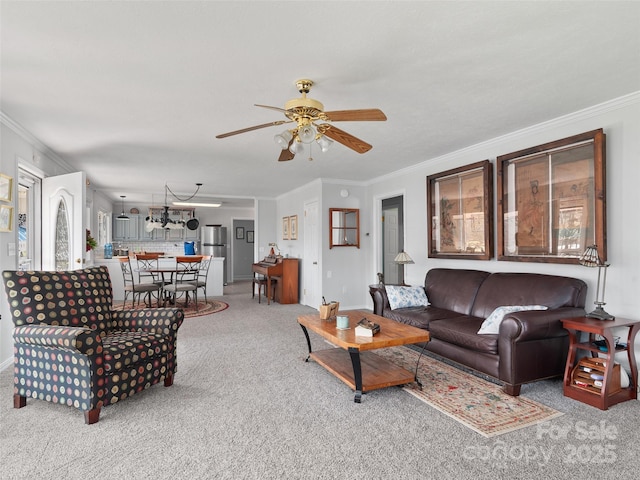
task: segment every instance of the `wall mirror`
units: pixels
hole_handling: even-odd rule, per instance
[[[596,244],[601,261],[606,261],[605,174],[605,134],[599,129],[498,157],[498,260],[567,263],[577,263],[580,256],[588,246]]]
[[[360,244],[359,217],[359,209],[337,208],[329,208],[330,218],[330,248],[347,246],[359,248]]]

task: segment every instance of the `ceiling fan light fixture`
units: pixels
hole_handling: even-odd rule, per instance
[[[321,152],[325,153],[326,152],[328,151],[333,143],[333,141],[325,136],[324,135],[320,135],[317,140],[318,145],[320,146]]]
[[[286,130],[281,133],[274,136],[274,140],[281,148],[283,150],[287,149],[291,140],[293,136],[290,130]]]
[[[297,133],[298,137],[302,143],[309,144],[315,140],[316,136],[316,130],[310,123],[299,128]]]
[[[290,152],[294,154],[295,155],[304,153],[304,147],[302,143],[298,139],[292,143],[290,149],[289,147]]]

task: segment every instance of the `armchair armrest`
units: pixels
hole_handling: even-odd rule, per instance
[[[168,336],[175,336],[184,319],[184,311],[180,308],[150,308],[144,309],[117,311],[112,311],[112,328],[120,330],[140,330],[167,335]]]
[[[16,344],[21,344],[53,348],[71,352],[75,352],[88,356],[92,356],[102,353],[102,340],[99,332],[85,327],[76,327],[41,325],[22,325],[14,328],[13,337]]]
[[[563,336],[567,335],[567,331],[562,326],[560,319],[581,316],[585,314],[584,308],[564,307],[550,310],[536,311],[524,311],[516,312],[506,315],[501,324],[499,333],[500,341],[504,340],[516,342],[528,341]]]

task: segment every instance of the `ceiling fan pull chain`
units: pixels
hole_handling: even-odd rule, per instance
[[[311,161],[313,161],[314,160],[312,156],[311,149],[312,149],[312,145],[313,144],[309,143],[309,156],[308,160]]]

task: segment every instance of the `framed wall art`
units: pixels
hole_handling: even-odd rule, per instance
[[[606,261],[605,157],[605,134],[599,129],[497,157],[498,175],[498,260],[535,262],[576,263],[587,246],[596,244],[601,261]]]
[[[468,259],[487,260],[493,257],[493,185],[492,164],[488,159],[427,177],[427,209],[429,226],[428,233],[428,257],[433,258]]]
[[[254,231],[247,231],[246,234],[246,239],[247,243],[254,243]]]
[[[297,240],[298,237],[297,232],[298,231],[297,224],[297,219],[298,219],[297,215],[294,215],[289,217],[289,230],[290,240]]]
[[[288,217],[283,217],[282,222],[282,239],[285,240],[289,240],[290,238],[290,218]]]
[[[11,232],[13,223],[13,207],[6,205],[0,205],[0,232]]]
[[[235,238],[238,239],[244,239],[245,235],[244,234],[244,227],[236,227],[235,232]]]
[[[12,196],[13,178],[9,176],[0,173],[0,201],[8,202],[12,202]]]

